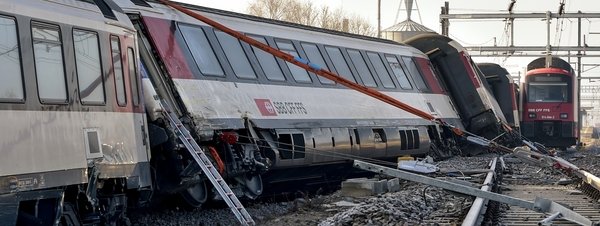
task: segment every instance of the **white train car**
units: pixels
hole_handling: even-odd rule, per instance
[[[114,10],[107,11],[96,5],[84,1],[62,0],[42,1],[32,0],[0,1],[0,67],[2,71],[0,78],[0,124],[2,128],[0,139],[0,225],[53,225],[63,213],[73,216],[75,206],[89,206],[88,210],[81,213],[84,220],[109,222],[99,216],[121,215],[125,208],[127,191],[149,189],[151,185],[149,166],[149,148],[146,134],[146,118],[140,92],[137,62],[137,45],[134,27],[125,14]],[[111,208],[118,210],[111,213],[105,211]]]
[[[197,139],[207,147],[214,147],[220,159],[225,159],[226,171],[248,172],[245,176],[234,181],[241,181],[243,189],[252,194],[260,194],[262,188],[257,181],[261,181],[258,167],[269,164],[268,180],[282,182],[305,178],[317,178],[319,175],[310,175],[305,168],[348,162],[337,154],[392,160],[401,155],[422,155],[428,153],[436,133],[433,123],[306,71],[238,40],[199,21],[163,5],[140,1],[118,0],[118,4],[129,14],[140,35],[143,67],[161,97],[168,99],[195,132]],[[414,48],[390,41],[332,31],[212,9],[188,5],[190,9],[273,47],[308,60],[357,83],[377,90],[462,128],[460,120],[447,95],[438,82],[426,55]],[[218,139],[218,133],[239,136],[240,142],[227,144]],[[227,164],[234,161],[235,157],[253,156],[258,158],[242,164]],[[149,98],[146,105],[152,106],[155,98]],[[204,191],[197,191],[195,197],[203,197]],[[321,170],[315,170],[316,174],[331,173]],[[259,140],[256,145],[251,140]]]

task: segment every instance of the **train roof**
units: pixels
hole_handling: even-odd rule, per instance
[[[486,79],[489,82],[495,81],[512,82],[512,79],[510,73],[503,67],[495,63],[477,63],[477,65],[482,72],[483,72]]]
[[[21,15],[29,17],[38,22],[55,22],[73,25],[82,28],[87,28],[95,30],[102,30],[114,33],[121,33],[124,29],[128,30],[132,33],[135,32],[133,25],[127,16],[114,2],[107,0],[99,6],[96,2],[88,0],[54,0],[50,1],[28,0],[21,0],[19,1],[0,1],[0,13],[5,13]]]
[[[405,44],[386,39],[368,36],[361,35],[345,32],[327,29],[311,26],[304,25],[291,22],[284,21],[255,16],[247,14],[240,13],[228,11],[212,8],[189,4],[185,3],[177,2],[179,4],[189,9],[214,14],[226,16],[230,17],[234,17],[258,22],[266,23],[288,27],[296,28],[306,30],[314,31],[331,34],[335,35],[367,40],[397,45],[405,45]],[[149,0],[146,2],[158,3],[160,4],[157,0]],[[146,0],[131,0],[134,2],[144,1]]]
[[[192,10],[208,14],[208,16],[229,27],[239,31],[251,34],[266,35],[278,38],[284,38],[295,40],[313,42],[329,45],[385,52],[396,54],[400,51],[409,51],[401,53],[404,55],[417,55],[425,57],[423,53],[416,49],[406,45],[394,41],[372,37],[337,31],[270,19],[239,13],[199,6],[182,3],[178,3]],[[173,10],[155,1],[133,0],[114,0],[126,11],[132,11],[141,13],[141,15],[166,19],[187,23],[204,24],[182,13],[171,11]]]
[[[557,57],[552,57],[551,63],[550,67],[555,68],[559,68],[567,71],[572,73],[573,72],[573,68],[572,67],[569,63],[562,59]],[[541,57],[534,60],[527,65],[527,71],[530,71],[535,69],[546,68],[546,59],[545,57]]]

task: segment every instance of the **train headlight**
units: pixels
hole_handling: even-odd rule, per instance
[[[536,114],[534,113],[529,113],[528,116],[530,118],[536,118]]]
[[[568,114],[566,113],[561,113],[560,116],[561,119],[567,119],[568,118]]]

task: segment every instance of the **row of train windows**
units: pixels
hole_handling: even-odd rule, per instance
[[[65,104],[68,100],[67,84],[63,54],[63,46],[59,26],[44,23],[32,22],[31,26],[35,71],[40,102],[46,104]],[[105,105],[105,98],[104,83],[102,73],[101,59],[98,33],[90,31],[73,29],[73,42],[75,53],[75,64],[81,104],[92,105]],[[21,64],[21,59],[16,22],[13,18],[0,17],[0,66],[4,71],[0,84],[0,101],[7,102],[24,102],[25,96]],[[127,106],[124,71],[121,56],[121,49],[119,37],[111,35],[110,40],[112,65],[114,70],[116,99],[119,106]],[[135,57],[133,48],[129,47],[127,51],[128,71],[131,79],[133,106],[139,106],[139,90],[136,76]]]
[[[413,58],[408,57],[385,54],[383,59],[377,52],[367,52],[365,57],[359,50],[351,49],[346,49],[347,59],[339,47],[331,46],[324,46],[324,54],[316,44],[304,42],[299,43],[309,61],[331,71],[335,71],[341,76],[351,81],[363,84],[368,87],[378,87],[374,74],[377,75],[382,87],[390,89],[397,88],[385,64],[387,63],[402,89],[412,89],[413,87],[407,76],[409,73],[413,77],[415,84],[419,90],[429,90]],[[179,28],[195,62],[202,74],[209,76],[225,77],[225,73],[217,55],[213,50],[214,46],[220,45],[236,76],[242,79],[257,79],[257,75],[239,40],[221,31],[214,31],[218,43],[210,42],[203,28],[179,23]],[[285,81],[284,73],[274,57],[270,54],[255,47],[250,47],[255,56],[267,79],[271,81]],[[312,83],[311,77],[307,71],[293,64],[285,62],[295,82],[300,83]],[[276,47],[280,50],[296,57],[301,56],[291,40],[275,39]],[[334,82],[325,78],[317,76],[321,84],[333,85]],[[267,41],[264,37],[249,35],[254,39],[268,45]],[[350,66],[354,66],[360,80],[355,79]],[[332,68],[326,63],[326,56],[329,56]],[[374,73],[367,67],[368,62],[373,66]]]

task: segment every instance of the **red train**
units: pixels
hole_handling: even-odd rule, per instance
[[[559,58],[552,57],[546,66],[546,58],[539,58],[528,64],[525,82],[522,88],[522,108],[521,129],[522,135],[534,141],[544,144],[548,147],[554,147],[563,149],[576,144],[579,131],[577,127],[578,123],[577,96],[578,84],[573,69],[569,63]]]

